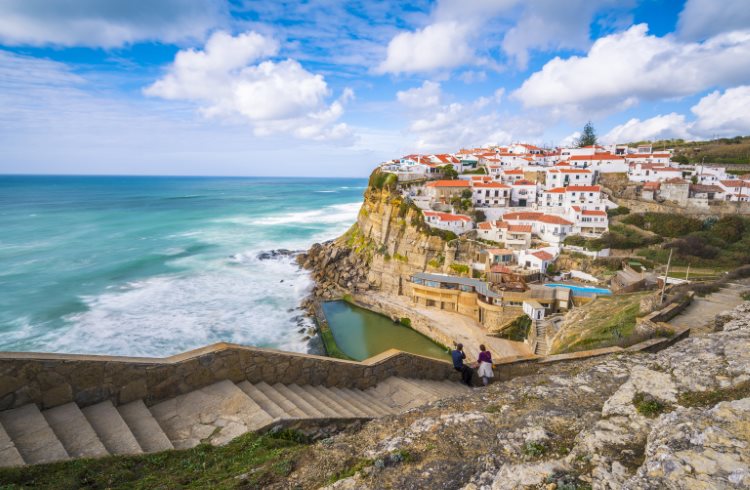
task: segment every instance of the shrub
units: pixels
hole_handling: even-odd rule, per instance
[[[653,418],[662,413],[667,407],[657,399],[646,393],[639,392],[635,394],[632,400],[637,412],[646,417]]]
[[[455,272],[459,274],[468,274],[470,269],[469,270],[469,266],[464,264],[453,263],[450,265],[450,269]]]
[[[685,256],[693,256],[706,259],[713,259],[719,254],[720,250],[712,245],[707,244],[705,239],[703,237],[695,235],[691,235],[676,240],[664,245],[664,248],[672,248],[676,250],[678,254]]]
[[[661,236],[674,237],[681,237],[702,230],[704,225],[703,221],[683,215],[664,213],[649,213],[641,214],[632,214],[627,216],[623,219],[623,223],[631,224],[643,229],[649,230]]]
[[[727,243],[734,243],[740,240],[746,230],[746,224],[744,220],[738,216],[724,216],[715,222],[711,228],[711,232],[713,235]]]
[[[400,318],[400,323],[405,326],[411,328],[412,324],[411,319],[407,317],[404,317]]]
[[[620,206],[618,207],[607,210],[608,217],[611,218],[617,216],[630,214],[630,209],[626,207]]]

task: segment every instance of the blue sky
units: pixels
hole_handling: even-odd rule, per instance
[[[603,142],[617,142],[674,137],[696,139],[750,134],[750,9],[746,0],[566,0],[453,0],[397,2],[323,0],[302,2],[243,0],[139,0],[103,2],[96,0],[6,0],[0,4],[0,173],[365,176],[377,162],[407,153],[450,151],[461,147],[521,141],[555,146],[569,142],[588,119],[593,122]]]

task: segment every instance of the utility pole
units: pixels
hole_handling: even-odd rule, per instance
[[[660,300],[660,305],[663,304],[665,291],[667,283],[668,277],[672,254],[674,249],[670,249],[670,254],[668,260],[664,281],[661,293]]]
[[[689,280],[690,264],[688,264],[686,274],[685,280],[687,280],[685,281]]]

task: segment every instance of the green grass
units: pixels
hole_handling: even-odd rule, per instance
[[[628,339],[634,336],[634,329],[640,308],[640,301],[646,293],[631,293],[633,294],[616,295],[609,297],[600,297],[591,303],[581,307],[589,310],[585,318],[579,321],[574,325],[566,325],[560,333],[558,339],[553,346],[552,353],[556,354],[608,347],[617,345],[621,346],[630,344]]]
[[[711,407],[722,401],[731,401],[750,397],[750,380],[732,387],[726,388],[720,388],[715,390],[684,392],[679,394],[677,398],[680,405],[687,407]]]
[[[527,315],[523,314],[514,320],[510,326],[504,329],[499,333],[497,335],[498,337],[514,341],[523,342],[528,336],[532,321]]]
[[[468,274],[470,270],[468,265],[456,263],[452,263],[449,268],[454,272],[458,274]]]
[[[3,490],[18,489],[52,489],[59,490],[84,488],[99,489],[199,489],[261,488],[272,483],[279,483],[291,472],[307,443],[301,434],[290,431],[283,431],[273,435],[245,434],[221,448],[203,444],[188,450],[172,451],[140,456],[114,456],[98,459],[81,459],[72,461],[26,467],[0,469],[0,486]],[[246,475],[238,480],[238,475]]]
[[[649,418],[655,418],[669,408],[658,400],[647,394],[639,392],[634,395],[632,402],[638,413]]]
[[[334,483],[337,481],[353,476],[363,469],[372,465],[374,461],[371,459],[359,459],[356,460],[346,468],[336,473],[330,477],[327,483],[330,484]]]

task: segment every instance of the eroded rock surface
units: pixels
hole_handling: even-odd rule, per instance
[[[657,354],[625,353],[583,361],[545,366],[539,373],[475,390],[471,394],[437,402],[405,413],[373,421],[356,432],[340,434],[316,444],[290,477],[288,487],[351,489],[500,489],[533,488],[553,489],[750,488],[750,302],[730,312],[721,332],[686,339]]]

